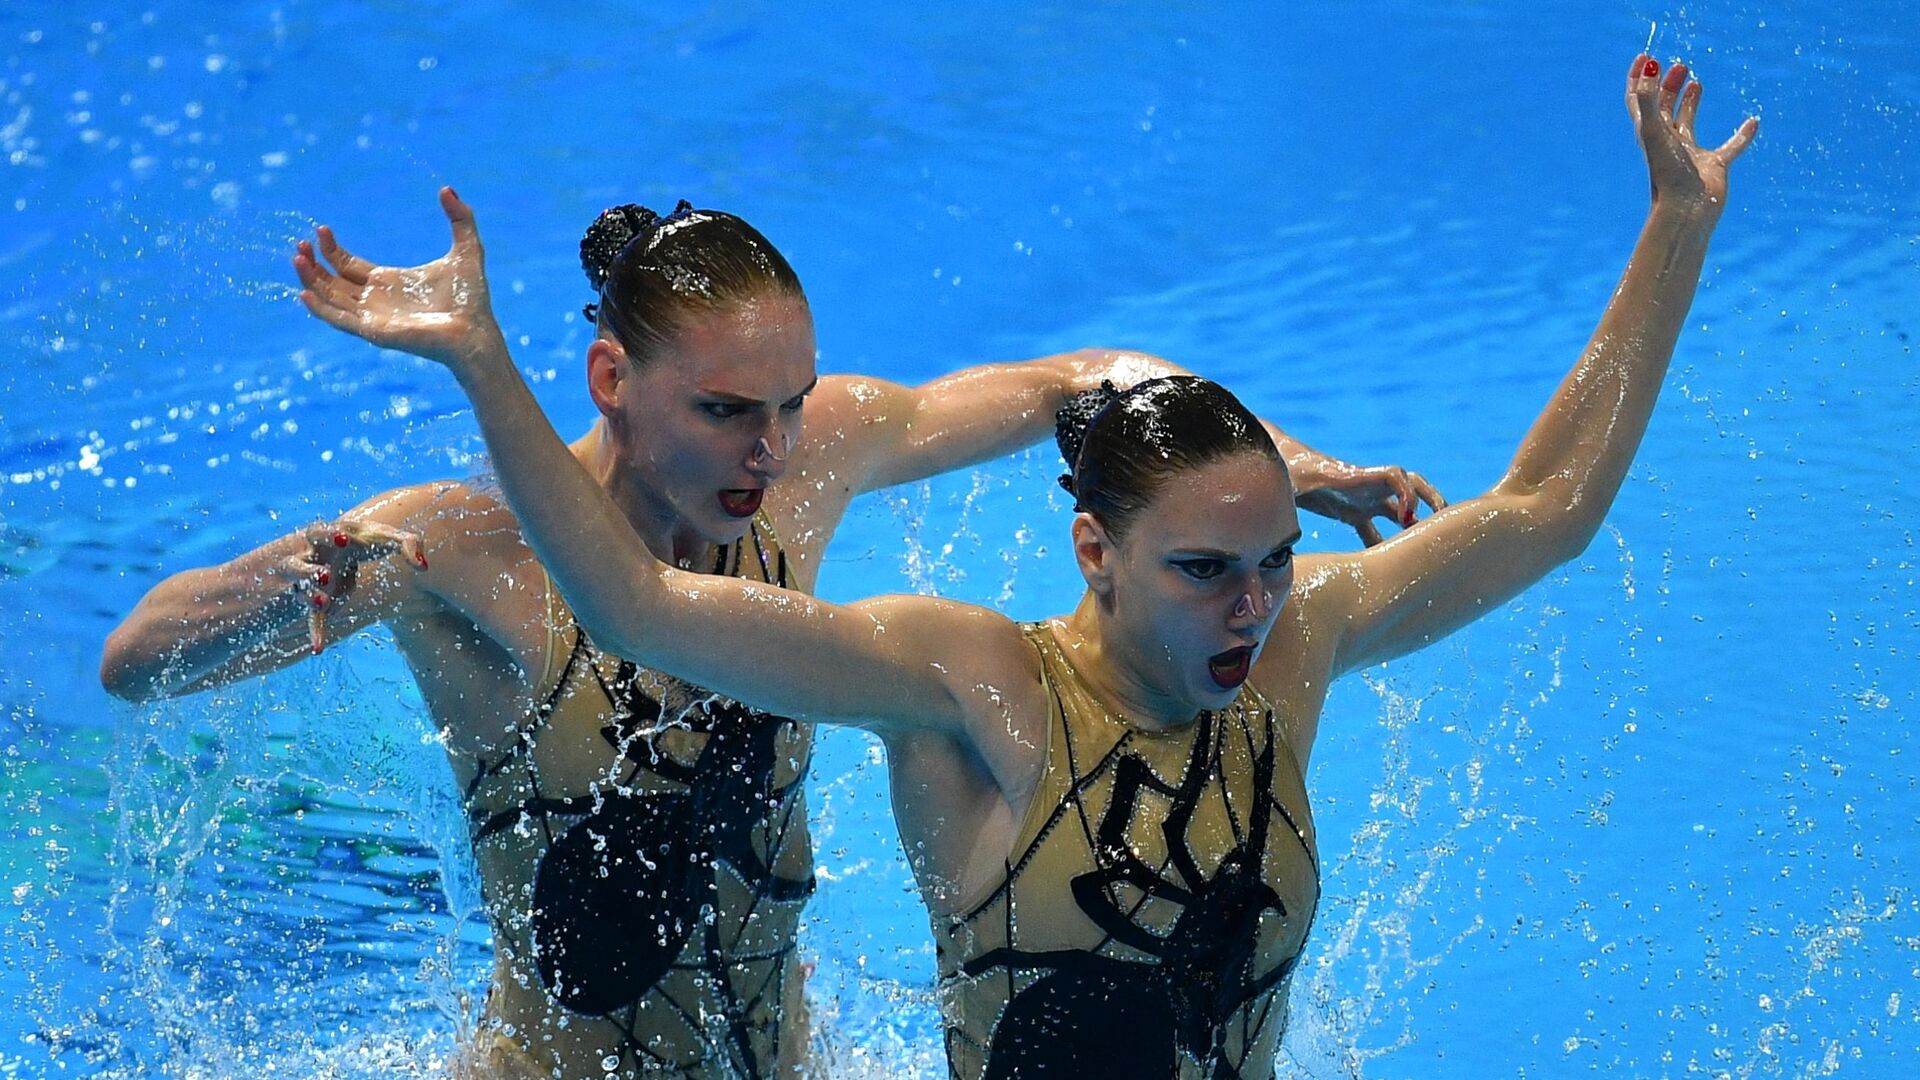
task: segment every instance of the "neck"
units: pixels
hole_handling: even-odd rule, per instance
[[[1072,650],[1076,668],[1106,708],[1132,726],[1149,731],[1164,731],[1187,727],[1202,709],[1142,680],[1139,673],[1148,670],[1144,657],[1129,649],[1123,639],[1112,631],[1110,616],[1092,590],[1088,590],[1073,613],[1061,624],[1066,631],[1061,635],[1062,645]]]
[[[681,567],[693,566],[712,546],[691,529],[662,497],[617,453],[605,420],[601,418],[587,434],[571,445],[575,456],[608,494],[648,549],[656,558]]]

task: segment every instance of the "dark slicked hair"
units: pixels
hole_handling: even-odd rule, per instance
[[[1279,462],[1281,456],[1263,425],[1234,395],[1213,381],[1182,374],[1150,380],[1121,392],[1110,383],[1078,395],[1056,414],[1056,440],[1071,471],[1059,481],[1075,498],[1075,510],[1091,513],[1118,543],[1136,517],[1176,474],[1240,453],[1253,452]]]
[[[610,331],[636,363],[645,361],[680,334],[695,317],[770,296],[806,300],[800,282],[786,259],[763,235],[739,217],[722,211],[696,209],[683,200],[665,216],[633,203],[603,211],[580,242],[582,266],[599,299],[584,310],[598,328]]]

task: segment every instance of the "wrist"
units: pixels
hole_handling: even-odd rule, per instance
[[[1656,192],[1649,213],[1649,227],[1672,233],[1678,238],[1693,235],[1703,239],[1711,234],[1724,208],[1724,201],[1704,195],[1689,197],[1664,197]]]
[[[476,333],[450,360],[449,366],[463,385],[470,380],[482,380],[513,372],[511,355],[503,334],[496,325],[491,324],[484,330]]]

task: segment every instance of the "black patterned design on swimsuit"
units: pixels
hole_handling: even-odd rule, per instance
[[[951,1072],[962,1079],[1060,1076],[1197,1077],[1269,1076],[1285,1010],[1284,994],[1318,898],[1316,857],[1306,833],[1281,796],[1293,796],[1305,815],[1304,790],[1269,703],[1249,688],[1226,710],[1204,713],[1184,732],[1149,734],[1088,710],[1098,705],[1043,626],[1027,630],[1046,663],[1056,714],[1049,727],[1048,772],[1025,823],[1002,885],[949,923],[941,951]]]
[[[515,765],[525,766],[517,802],[486,814],[470,799],[476,847],[533,829],[540,852],[521,942],[551,1000],[572,1012],[598,1018],[620,1031],[622,1068],[709,1070],[724,1061],[726,1075],[771,1076],[778,1049],[782,999],[799,911],[814,889],[802,791],[808,741],[798,725],[599,652],[578,631],[558,681],[515,747],[500,760],[483,764],[473,787]],[[534,754],[554,715],[591,697],[605,756],[604,776],[583,793],[559,794],[544,786]],[[720,552],[712,572],[739,576],[741,552],[749,545],[762,554],[762,581],[787,585],[785,556],[763,544],[759,521],[747,539]],[[783,876],[774,869],[784,846],[799,844],[807,871],[803,877]]]

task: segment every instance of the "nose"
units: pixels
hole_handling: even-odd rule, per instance
[[[1232,621],[1241,625],[1256,625],[1266,620],[1272,614],[1274,595],[1264,584],[1256,578],[1252,585],[1238,597],[1232,612]]]
[[[785,465],[791,455],[794,440],[790,434],[777,428],[758,437],[747,460],[747,466],[751,471],[775,479],[784,472]],[[773,444],[774,440],[779,440],[780,449],[776,451]]]

